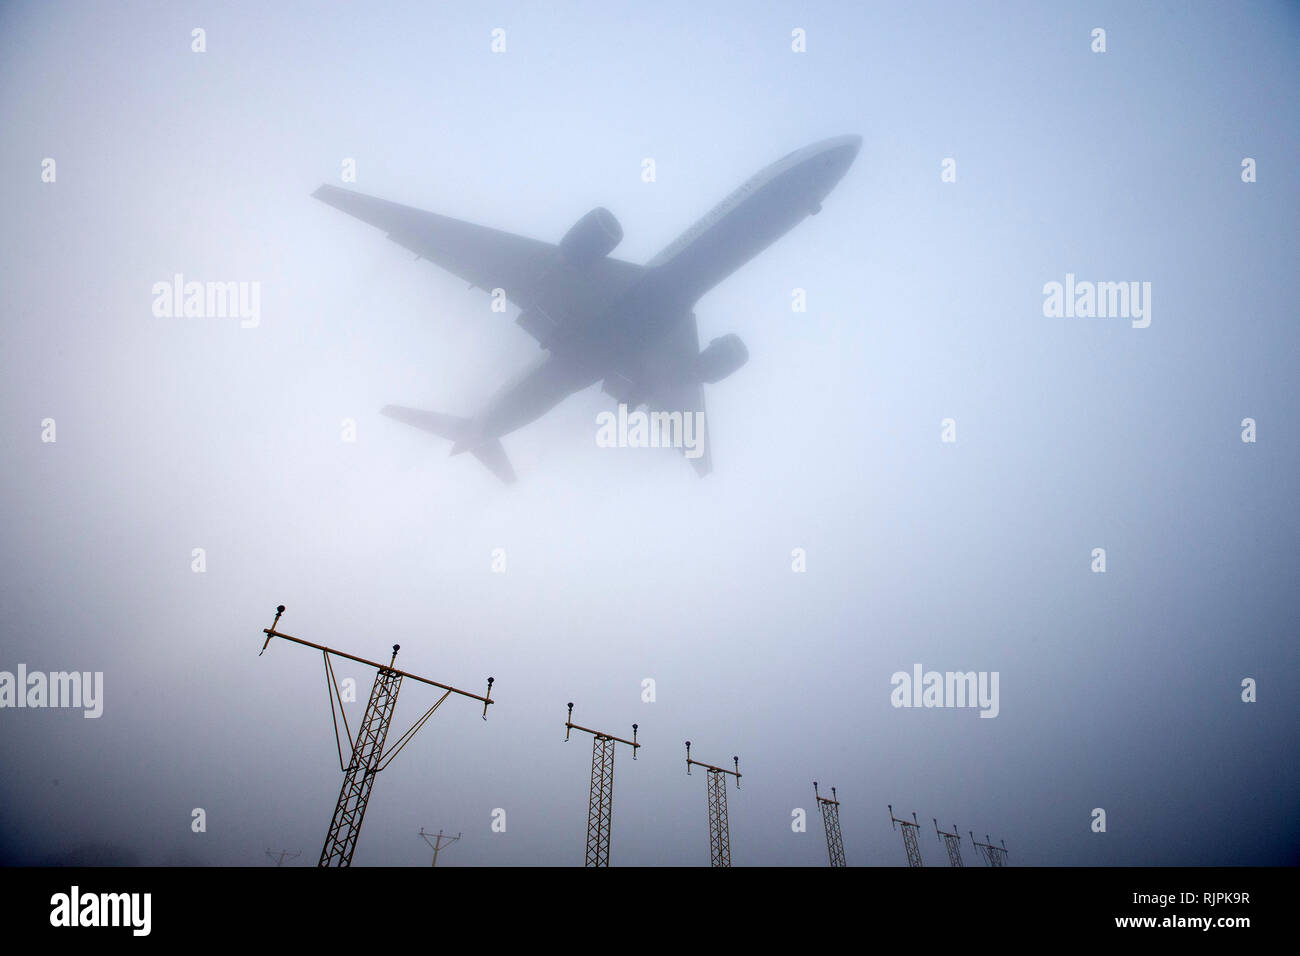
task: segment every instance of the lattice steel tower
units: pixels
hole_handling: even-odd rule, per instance
[[[937,834],[944,844],[949,858],[950,866],[955,867],[965,867],[961,856],[960,847],[960,838],[955,825],[953,833],[948,833],[940,829],[937,824],[937,818],[933,818]]]
[[[494,678],[489,677],[487,695],[481,696],[395,669],[393,665],[400,645],[394,644],[389,665],[384,665],[279,632],[276,627],[286,607],[279,605],[271,628],[262,629],[267,636],[260,654],[264,652],[274,636],[320,650],[323,654],[327,689],[329,695],[340,765],[344,778],[318,866],[350,866],[376,774],[387,766],[452,693],[482,702],[485,720]],[[374,685],[355,739],[351,735],[330,654],[377,668]],[[386,740],[402,682],[405,677],[444,690],[443,694],[399,739],[390,752],[385,751]],[[340,715],[350,744],[351,758],[344,764],[338,725]]]
[[[819,810],[823,818],[829,857],[829,865],[833,867],[846,867],[846,862],[839,818],[839,803],[837,799],[836,788],[832,787],[832,798],[821,798],[818,791],[818,783],[814,781],[815,796]]]
[[[612,798],[614,771],[614,755],[617,742],[633,747],[633,760],[640,745],[636,740],[638,725],[633,723],[633,737],[631,741],[574,724],[571,720],[574,704],[569,702],[566,724],[566,743],[573,729],[592,734],[593,746],[585,867],[608,867],[612,825]]]
[[[726,775],[735,776],[739,790],[741,774],[738,769],[738,757],[733,755],[734,771],[693,760],[690,756],[691,741],[686,741],[687,771],[689,776],[692,765],[701,766],[707,770],[711,867],[731,867],[726,790]]]
[[[993,845],[989,842],[981,844],[974,839],[973,831],[971,831],[972,842],[990,867],[1000,867],[1005,866],[1007,854],[1004,839],[1001,847]],[[990,839],[986,833],[986,840]]]
[[[895,818],[892,812],[892,804],[889,808],[892,829],[895,824],[901,826],[909,867],[923,867],[919,846],[917,834],[919,830],[919,824],[916,820],[915,811],[913,815],[914,821],[910,822]]]

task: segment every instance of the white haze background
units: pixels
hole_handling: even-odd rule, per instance
[[[477,692],[497,678],[488,722],[466,700],[450,699],[376,784],[355,864],[428,865],[418,828],[464,832],[438,865],[581,863],[591,744],[562,741],[566,701],[580,724],[641,736],[640,759],[617,754],[612,862],[626,866],[707,862],[705,778],[685,775],[683,740],[714,764],[739,754],[744,779],[728,805],[735,864],[826,864],[811,782],[837,786],[849,863],[904,864],[885,806],[920,815],[926,862],[944,860],[931,820],[1008,842],[1012,865],[1296,863],[1297,594],[1297,10],[1288,4],[591,4],[8,4],[0,11],[3,489],[0,668],[104,670],[106,712],[0,711],[0,847],[5,861],[261,864],[268,846],[316,860],[340,783],[319,654],[281,641],[256,656],[278,602],[285,632],[383,661],[396,641],[399,666]],[[701,481],[673,452],[598,449],[594,419],[611,401],[592,388],[504,441],[521,481],[505,488],[468,455],[376,414],[388,402],[466,415],[537,349],[486,297],[309,195],[355,157],[360,191],[552,242],[596,204],[613,210],[627,235],[616,256],[643,263],[758,168],[811,141],[861,133],[863,152],[823,208],[698,304],[702,339],[737,332],[752,355],[747,367],[707,391],[716,473]],[[1070,272],[1082,279],[1152,281],[1153,324],[1043,318],[1041,286]],[[190,279],[260,281],[262,322],[153,318],[151,286],[180,272]],[[999,671],[1001,711],[893,709],[889,676],[920,662],[926,669]],[[406,685],[394,734],[433,702],[427,687]],[[359,720],[372,673],[344,664],[360,685]],[[1239,701],[1243,677],[1259,681],[1259,703]],[[1089,572],[1092,548],[1107,548],[1107,574]],[[1239,181],[1244,156],[1258,160],[1259,182]],[[41,158],[57,159],[57,183],[40,183]],[[1092,808],[1107,809],[1108,833],[1090,833]],[[1109,52],[1089,52],[1095,26],[1107,28]],[[1238,439],[1245,416],[1258,420],[1257,444]],[[792,809],[809,810],[808,833],[791,832]],[[939,182],[944,157],[958,160],[957,183]],[[790,52],[792,28],[807,30],[808,53]],[[957,419],[958,442],[939,442],[944,417]],[[358,442],[339,441],[343,418],[358,420]],[[57,444],[39,441],[43,418],[57,420]],[[807,573],[791,573],[791,549],[806,548]],[[190,832],[192,808],[207,810],[207,833]],[[193,27],[206,29],[207,53],[189,51]],[[791,312],[792,289],[807,289],[808,312]],[[507,53],[489,51],[494,27],[506,29]],[[506,549],[507,573],[491,573],[492,549]]]

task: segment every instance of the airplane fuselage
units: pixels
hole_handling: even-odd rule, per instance
[[[787,155],[750,178],[649,262],[647,281],[662,298],[688,310],[699,298],[807,217],[819,211],[822,201],[847,170],[860,148],[860,136],[847,136],[826,140]]]
[[[626,375],[638,366],[639,357],[693,309],[699,298],[811,214],[815,213],[856,157],[862,140],[856,135],[825,140],[789,154],[750,178],[647,263],[645,276],[622,295],[604,315],[595,316],[578,331],[552,345],[549,352],[498,391],[475,419],[475,431],[485,439],[496,439],[542,416],[566,397],[612,375]]]

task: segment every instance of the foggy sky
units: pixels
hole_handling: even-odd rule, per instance
[[[420,828],[464,833],[438,865],[582,864],[591,740],[562,741],[568,700],[576,722],[626,736],[637,721],[641,754],[617,753],[611,861],[616,865],[707,865],[705,775],[685,775],[685,754],[742,769],[728,806],[735,865],[826,865],[811,781],[837,788],[849,864],[904,865],[885,807],[919,818],[926,865],[945,861],[930,818],[949,828],[1006,841],[1012,865],[1287,864],[1297,863],[1297,419],[1297,11],[1287,4],[588,4],[9,4],[0,9],[3,528],[0,669],[103,671],[105,712],[0,709],[0,861],[263,865],[267,847],[316,862],[341,782],[319,653],[281,641],[256,654],[278,603],[287,633],[386,662],[477,693],[495,677],[490,717],[452,698],[376,782],[354,864],[428,865]],[[388,402],[466,416],[539,350],[485,295],[309,195],[355,158],[358,191],[551,242],[597,204],[617,215],[627,236],[613,255],[643,264],[749,176],[794,148],[849,132],[864,136],[862,151],[819,215],[805,221],[697,304],[701,341],[734,331],[749,346],[749,364],[706,392],[715,472],[702,480],[672,452],[596,447],[596,416],[613,402],[593,387],[503,441],[521,480],[509,487],[443,441],[378,415]],[[1000,673],[1000,713],[890,706],[892,673],[924,669]],[[1043,317],[1043,284],[1077,279],[1152,283],[1152,321]],[[153,283],[186,279],[260,282],[260,322],[153,316]],[[390,741],[433,702],[430,688],[406,684]],[[360,689],[348,719],[359,720],[374,672],[341,662]],[[1107,53],[1090,52],[1092,28],[1107,29]],[[1242,158],[1256,159],[1258,182],[1241,182]],[[1242,679],[1257,680],[1258,702],[1241,702]],[[940,442],[942,419],[956,419],[957,442]],[[207,52],[191,53],[192,28],[206,30]],[[1106,548],[1106,574],[1089,570],[1095,547]],[[807,53],[791,52],[793,28],[807,31]]]

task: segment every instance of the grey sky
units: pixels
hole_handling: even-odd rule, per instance
[[[944,860],[930,820],[1007,841],[1013,865],[1297,863],[1297,428],[1297,10],[1289,4],[680,4],[635,4],[9,4],[0,9],[3,528],[0,669],[104,671],[104,717],[54,710],[0,710],[0,860],[108,859],[258,865],[267,846],[317,858],[340,783],[319,654],[281,642],[256,655],[278,602],[286,632],[376,659],[401,642],[400,667],[478,692],[496,677],[491,718],[451,699],[376,784],[355,864],[428,865],[419,827],[464,832],[438,865],[581,864],[591,743],[562,740],[567,700],[578,723],[624,733],[640,723],[641,755],[617,754],[612,861],[620,865],[707,864],[705,778],[684,775],[684,739],[702,761],[741,759],[742,787],[729,801],[734,863],[825,865],[810,785],[837,786],[849,864],[904,864],[885,806],[920,816],[926,863]],[[552,242],[597,204],[623,223],[618,257],[644,263],[755,171],[797,147],[846,132],[864,136],[862,151],[823,209],[698,303],[701,339],[740,334],[750,363],[707,392],[715,471],[703,480],[667,451],[598,448],[592,438],[609,397],[591,388],[503,442],[521,479],[509,488],[443,442],[377,415],[388,402],[466,415],[538,350],[487,297],[309,195],[354,157],[359,191]],[[925,669],[1000,672],[1000,713],[891,707],[891,673]],[[261,320],[155,318],[151,286],[173,277],[260,282]],[[1043,284],[1077,279],[1152,283],[1152,321],[1043,317]],[[402,730],[433,698],[408,684],[395,721]],[[360,686],[359,718],[372,673],[346,666]],[[1089,51],[1092,28],[1107,29],[1107,53]],[[1090,832],[1092,808],[1106,808],[1107,833]],[[1107,549],[1107,573],[1089,571],[1094,547]],[[193,807],[207,810],[207,833],[190,832]],[[191,53],[191,28],[206,29],[207,52]],[[1258,703],[1240,701],[1245,677],[1258,680]],[[1241,182],[1242,158],[1257,160],[1258,182]],[[809,810],[808,833],[791,832],[796,807]],[[807,572],[791,573],[791,549],[806,549]],[[1240,441],[1244,417],[1257,420],[1258,442]],[[57,160],[57,182],[40,182],[43,158]],[[191,572],[191,549],[206,549],[207,572]],[[791,52],[793,28],[807,30],[807,53]],[[956,158],[957,182],[939,181],[944,158]],[[56,419],[57,443],[41,442],[42,419]],[[940,420],[952,417],[958,441],[940,442]],[[807,289],[807,312],[791,311],[792,289]]]

